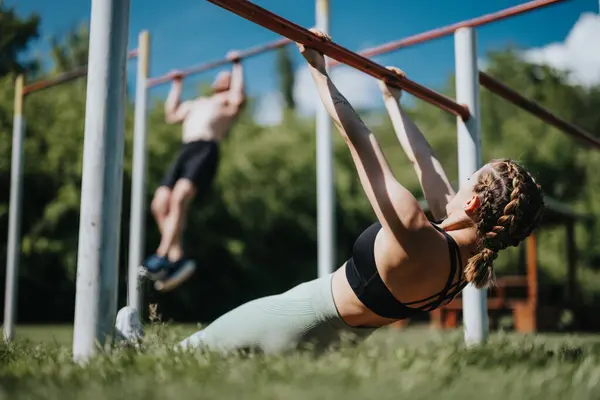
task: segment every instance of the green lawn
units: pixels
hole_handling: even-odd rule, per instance
[[[159,326],[150,329],[145,350],[120,349],[98,357],[84,367],[72,364],[70,351],[71,327],[18,327],[16,342],[1,345],[0,378],[0,399],[192,399],[283,399],[287,400],[338,399],[382,400],[387,399],[545,399],[600,399],[600,337],[594,336],[492,334],[488,345],[475,349],[464,349],[461,332],[442,332],[421,328],[402,330],[382,330],[358,347],[346,347],[317,357],[308,352],[299,352],[283,356],[222,356],[199,351],[186,353],[172,351],[172,344],[194,330],[194,326]]]
[[[16,327],[15,332],[15,337],[19,340],[24,340],[36,343],[53,344],[58,344],[68,346],[72,345],[73,333],[73,325],[21,325]],[[183,335],[191,334],[197,330],[197,326],[193,324],[187,325],[174,325],[175,331]]]

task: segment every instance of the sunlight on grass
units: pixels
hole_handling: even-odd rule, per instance
[[[85,367],[72,363],[70,350],[71,330],[70,326],[18,327],[19,339],[9,344],[2,344],[0,370],[0,398],[87,399],[291,399],[361,399],[465,399],[483,396],[487,399],[600,399],[600,337],[594,336],[493,334],[487,346],[465,350],[460,331],[435,331],[425,328],[401,330],[382,330],[358,347],[345,346],[318,356],[305,350],[281,356],[245,355],[220,355],[203,351],[187,352],[173,351],[173,344],[197,328],[192,325],[170,325],[156,324],[149,329],[143,350],[119,349],[95,358]]]

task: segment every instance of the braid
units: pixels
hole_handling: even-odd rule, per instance
[[[464,273],[466,281],[473,283],[478,288],[487,288],[493,284],[495,277],[493,266],[493,261],[497,258],[498,253],[488,248],[483,248],[476,254],[469,259]]]
[[[505,160],[493,164],[492,168],[481,175],[478,182],[473,189],[480,199],[481,205],[473,218],[476,223],[479,240],[477,244],[478,253],[470,258],[465,269],[465,278],[479,288],[489,287],[494,281],[493,261],[498,257],[498,252],[510,246],[516,246],[523,240],[530,235],[541,219],[543,207],[543,202],[540,187],[529,173],[512,161]]]
[[[490,247],[488,242],[493,238],[492,233],[487,231],[490,224],[489,217],[493,215],[493,185],[496,180],[493,173],[487,173],[480,178],[479,182],[475,185],[474,190],[479,196],[481,202],[481,206],[477,211],[475,218],[479,240],[477,246],[479,252],[468,260],[468,263],[465,269],[465,278],[468,282],[472,282],[478,288],[488,287],[494,280],[493,262],[497,256],[497,252]]]
[[[541,197],[540,185],[536,184],[534,178],[526,171],[513,163],[506,163],[508,170],[508,175],[513,188],[510,194],[510,200],[503,210],[504,215],[499,218],[498,224],[508,228],[505,240],[505,247],[512,246],[516,246],[523,240],[528,237],[540,221],[543,209],[543,201]],[[527,207],[531,201],[536,199],[528,199],[527,192],[530,187],[533,187],[533,193],[529,193],[529,197],[538,197],[541,205],[536,211],[531,210]]]

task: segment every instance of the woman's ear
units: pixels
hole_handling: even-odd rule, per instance
[[[466,214],[470,216],[474,214],[481,206],[481,201],[479,197],[477,195],[473,194],[471,198],[465,203],[464,210]]]

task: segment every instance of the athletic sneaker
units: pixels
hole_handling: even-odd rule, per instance
[[[194,261],[186,258],[183,258],[175,262],[169,264],[166,276],[159,279],[156,279],[154,285],[156,290],[161,291],[169,291],[174,289],[180,285],[192,275],[196,269],[196,265]]]
[[[140,268],[140,273],[141,275],[153,280],[160,280],[166,278],[168,274],[171,263],[167,257],[154,254],[144,260]]]
[[[115,326],[117,340],[131,343],[137,345],[143,337],[144,333],[139,314],[135,308],[127,306],[118,311]]]
[[[194,261],[190,259],[184,258],[174,262],[170,262],[167,257],[162,257],[155,254],[146,259],[140,268],[140,275],[155,281],[155,289],[159,291],[169,291],[174,289],[186,280],[192,275],[196,268]]]

